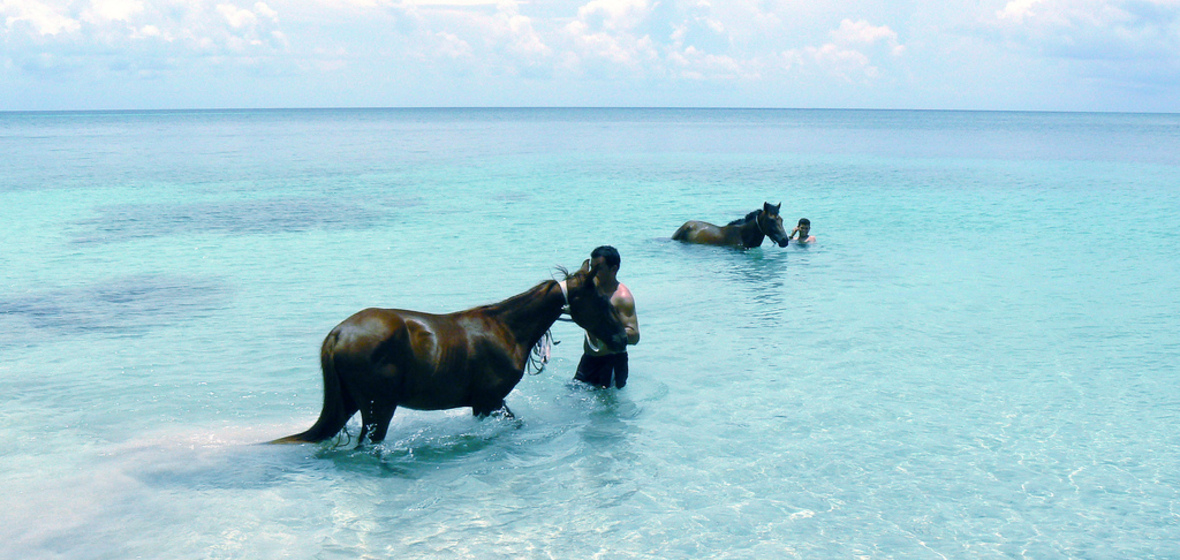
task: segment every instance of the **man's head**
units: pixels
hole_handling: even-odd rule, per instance
[[[798,222],[797,229],[805,233],[810,230],[810,223],[809,219],[805,218],[801,218]]]
[[[621,258],[617,250],[613,247],[605,244],[594,249],[591,254],[591,260],[592,264],[599,264],[604,265],[616,272],[620,266]]]

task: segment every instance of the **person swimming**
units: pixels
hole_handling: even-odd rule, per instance
[[[792,230],[788,238],[789,239],[797,238],[797,243],[811,243],[816,241],[816,236],[809,235],[810,227],[810,221],[806,218],[801,218],[798,222],[797,226]]]

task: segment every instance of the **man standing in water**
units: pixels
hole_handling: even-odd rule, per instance
[[[628,346],[639,343],[640,335],[633,296],[628,288],[617,280],[617,273],[620,267],[621,259],[617,250],[611,246],[601,246],[594,249],[591,254],[591,264],[599,266],[594,281],[599,292],[608,297],[612,306],[618,311],[624,325]],[[574,379],[603,388],[609,388],[612,384],[619,389],[625,387],[628,376],[628,355],[625,349],[614,353],[587,331],[584,343],[584,353],[579,363]]]
[[[803,244],[815,242],[816,240],[815,236],[811,236],[809,233],[810,229],[810,221],[806,218],[801,218],[796,226],[788,237],[788,239],[795,238],[797,235],[797,242]]]

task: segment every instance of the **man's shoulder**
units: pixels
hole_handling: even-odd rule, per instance
[[[620,282],[614,294],[614,297],[627,299],[628,300],[633,300],[632,294],[630,290],[624,283]]]
[[[612,304],[617,308],[626,313],[632,313],[635,307],[635,301],[630,289],[621,283],[610,299]]]

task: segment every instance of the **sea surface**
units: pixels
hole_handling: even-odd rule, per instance
[[[1180,558],[1180,115],[816,110],[536,109],[377,109],[136,112],[0,113],[0,557],[7,559],[466,559],[1125,559]],[[467,411],[397,411],[386,442],[357,450],[344,438],[316,445],[258,445],[309,427],[320,411],[319,344],[330,329],[357,310],[373,306],[447,312],[499,301],[573,268],[603,243],[622,252],[620,278],[634,293],[643,340],[630,351],[631,378],[624,390],[592,390],[570,381],[581,351],[581,331],[568,322],[554,325],[553,359],[542,374],[525,377],[506,400],[518,418],[477,420]],[[687,219],[726,223],[762,206],[781,203],[787,227],[807,216],[817,243],[742,251],[680,244],[668,238]]]

